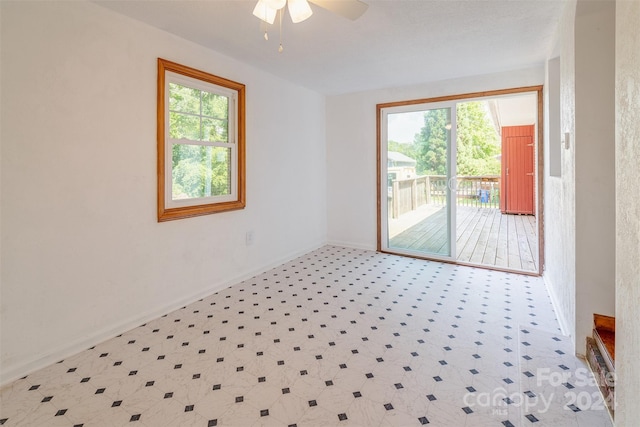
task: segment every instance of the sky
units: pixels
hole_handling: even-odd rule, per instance
[[[420,131],[424,124],[424,111],[419,111],[415,112],[395,113],[388,115],[388,139],[398,142],[405,143],[412,143],[414,140],[414,135]]]

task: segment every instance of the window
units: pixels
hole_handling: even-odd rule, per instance
[[[245,180],[244,85],[158,58],[158,222],[245,208]]]

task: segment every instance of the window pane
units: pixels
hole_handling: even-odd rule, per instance
[[[172,200],[228,195],[231,193],[231,173],[230,166],[231,148],[192,145],[174,144],[172,150]]]
[[[202,121],[202,128],[203,133],[202,140],[205,141],[209,141],[228,142],[228,123],[226,120],[222,120],[203,118]]]
[[[187,87],[174,83],[169,83],[169,109],[172,111],[176,111],[195,114],[200,114],[200,99],[201,91]]]
[[[202,115],[220,119],[228,119],[228,107],[229,105],[228,98],[224,96],[206,92],[202,92]]]
[[[169,128],[170,138],[177,139],[184,138],[197,141],[200,140],[200,117],[172,112],[170,112],[170,124]]]

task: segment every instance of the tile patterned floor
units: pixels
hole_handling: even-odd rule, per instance
[[[1,391],[0,425],[7,426],[384,426],[608,426],[612,425],[584,363],[572,355],[570,339],[561,336],[542,279],[332,246],[327,246],[272,270],[203,299],[5,386]]]

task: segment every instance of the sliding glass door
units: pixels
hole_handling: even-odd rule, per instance
[[[380,166],[379,175],[381,210],[381,250],[402,254],[448,260],[455,259],[455,213],[456,205],[454,196],[456,167],[455,104],[451,103],[435,104],[431,103],[381,108],[380,113]]]
[[[542,87],[528,87],[464,95],[378,104],[378,249],[384,252],[520,272],[541,274],[543,252],[538,243],[542,230],[540,200],[541,184],[539,142]]]

